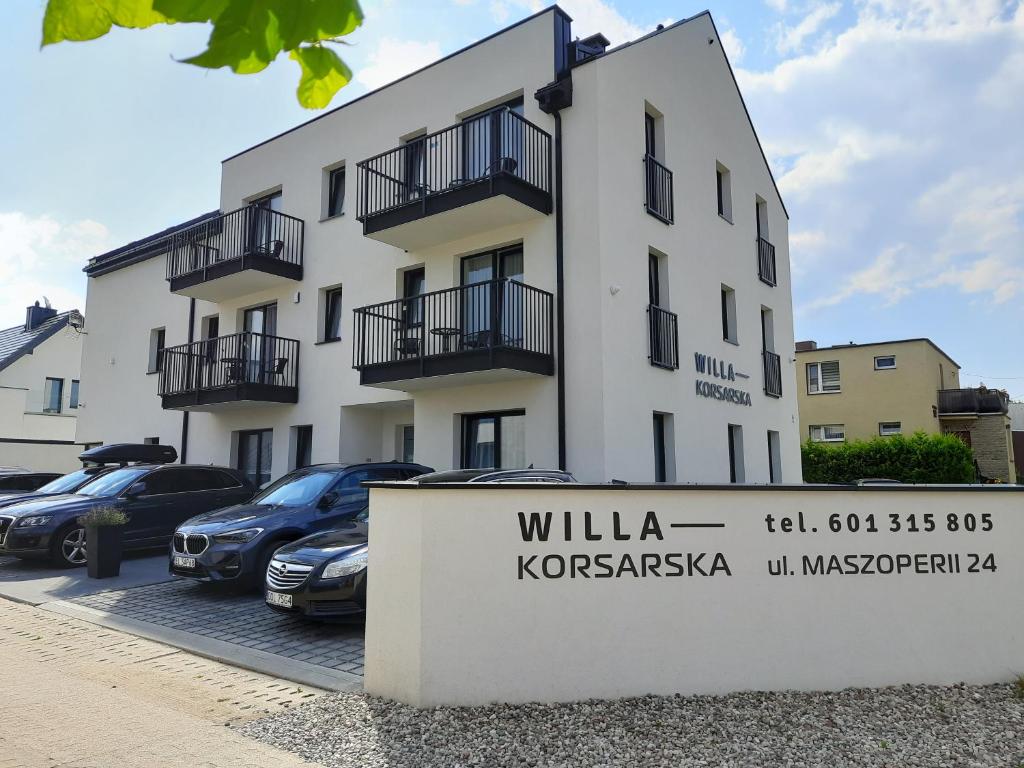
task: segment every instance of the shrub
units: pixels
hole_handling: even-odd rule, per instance
[[[119,508],[112,506],[100,506],[91,510],[85,514],[76,518],[79,524],[85,526],[115,526],[127,524],[128,519],[127,514]]]
[[[954,435],[928,435],[919,431],[911,436],[896,435],[840,444],[830,444],[808,441],[802,447],[802,461],[804,481],[810,483],[850,483],[862,478],[886,478],[908,483],[972,483],[976,479],[972,449]]]

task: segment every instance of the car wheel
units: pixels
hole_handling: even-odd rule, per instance
[[[273,557],[279,549],[291,542],[278,540],[271,542],[266,546],[261,556],[257,571],[252,575],[251,586],[254,589],[263,590],[265,586],[266,573]]]
[[[64,568],[81,567],[86,565],[86,533],[85,528],[77,525],[72,525],[61,530],[55,535],[51,553],[51,561],[55,566]]]

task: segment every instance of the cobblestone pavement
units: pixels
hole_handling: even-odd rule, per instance
[[[0,599],[0,643],[5,668],[3,690],[4,706],[0,707],[0,768],[150,768],[167,765],[194,766],[198,768],[297,768],[314,765],[243,736],[232,727],[319,697],[321,692],[200,658],[169,647],[42,610]]]
[[[120,591],[106,592],[68,601],[74,604],[132,619],[171,628],[308,663],[361,676],[364,662],[364,633],[362,624],[321,624],[277,613],[266,607],[260,594],[231,594],[214,586],[183,580],[169,582]]]

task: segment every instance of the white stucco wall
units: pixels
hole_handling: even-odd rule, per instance
[[[567,701],[655,694],[715,694],[751,690],[814,690],[913,684],[991,683],[1009,681],[1024,665],[1024,616],[1017,609],[1024,568],[1018,544],[1024,532],[1020,489],[862,489],[762,488],[641,490],[576,486],[372,489],[365,690],[418,706]],[[547,541],[524,540],[519,515],[552,515]],[[592,559],[601,555],[616,575],[600,578]],[[661,536],[641,534],[653,510]],[[935,530],[908,532],[910,514],[922,530],[931,517]],[[890,514],[900,515],[902,530],[892,534]],[[721,524],[720,528],[674,528],[678,524]],[[584,539],[587,516],[598,541]],[[613,538],[616,518],[626,540]],[[564,515],[572,520],[571,537],[565,534]],[[670,554],[686,575],[666,563]]]

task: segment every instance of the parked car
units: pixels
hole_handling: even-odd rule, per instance
[[[199,512],[211,510],[248,500],[256,490],[239,471],[222,467],[185,465],[137,464],[104,471],[74,492],[21,501],[0,509],[0,553],[25,558],[48,558],[57,566],[68,567],[84,565],[86,561],[85,530],[76,520],[79,516],[96,507],[112,506],[126,511],[129,520],[124,529],[124,550],[143,549],[167,545],[177,524]]]
[[[25,472],[0,476],[0,496],[23,494],[32,492],[55,479],[61,477],[59,473]]]
[[[276,550],[268,565],[265,578],[265,597],[268,607],[280,612],[298,614],[311,619],[343,619],[361,616],[366,610],[366,573],[368,550],[368,510],[364,510],[327,531],[312,535]],[[423,484],[462,482],[475,483],[576,483],[571,473],[558,470],[531,470],[455,470],[429,473],[412,478],[412,482]]]
[[[195,516],[184,522],[174,533],[170,554],[170,573],[209,582],[229,582],[252,588],[261,588],[272,553],[284,545],[311,534],[333,528],[365,511],[368,503],[368,492],[360,483],[371,480],[403,480],[432,470],[421,465],[398,462],[347,464],[320,464],[294,471],[274,482],[248,503]]]

